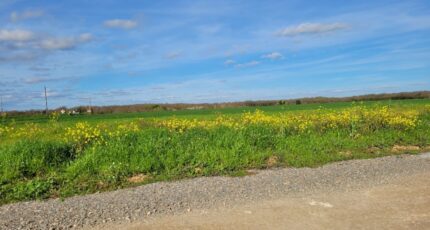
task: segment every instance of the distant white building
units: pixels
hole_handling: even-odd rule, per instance
[[[77,115],[80,113],[78,111],[72,110],[73,111],[69,111],[69,115]]]
[[[188,107],[185,109],[190,110],[197,110],[205,108],[202,106],[191,106],[193,107]]]
[[[66,110],[65,109],[61,109],[60,112],[62,115],[66,113]]]

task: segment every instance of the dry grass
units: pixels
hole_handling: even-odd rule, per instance
[[[395,145],[392,147],[392,151],[394,152],[398,152],[413,151],[419,151],[420,149],[420,147],[419,146],[411,145],[401,146],[403,145]]]
[[[149,179],[149,176],[147,175],[142,174],[139,174],[135,175],[131,177],[127,178],[127,181],[130,183],[136,184],[138,183],[142,183],[148,179]]]

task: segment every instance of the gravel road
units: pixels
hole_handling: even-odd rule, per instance
[[[24,202],[0,206],[0,229],[56,229],[89,228],[95,227],[101,229],[105,227],[144,221],[173,214],[182,215],[195,210],[213,209],[219,207],[226,209],[233,209],[238,206],[258,202],[286,197],[297,198],[323,193],[328,194],[336,194],[340,192],[352,192],[365,188],[370,188],[387,184],[401,177],[409,177],[415,175],[430,175],[430,153],[425,154],[393,156],[366,160],[354,160],[335,163],[316,168],[287,168],[257,171],[253,175],[242,177],[207,177],[171,182],[161,182],[138,187],[103,193],[72,197],[62,201],[58,199],[43,201]],[[325,205],[316,201],[316,205]]]
[[[390,230],[401,230],[405,229],[424,230],[430,229],[430,173],[424,173],[400,177],[388,183],[351,191],[317,193],[310,195],[292,196],[286,196],[270,200],[262,200],[251,202],[233,207],[221,207],[190,211],[186,213],[153,217],[131,223],[110,224],[95,228],[106,230],[112,229],[125,230],[138,230],[142,229],[149,230],[198,230],[228,230],[232,229],[239,230],[286,230],[300,230],[304,229],[321,230],[367,229]]]

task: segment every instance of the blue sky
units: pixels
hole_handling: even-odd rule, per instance
[[[373,93],[424,90],[430,90],[430,1],[386,1],[382,0],[364,1],[221,1],[188,0],[184,1],[79,0],[59,1],[1,0],[0,5],[0,92],[7,110],[44,109],[43,86],[47,86],[50,107],[84,105],[90,97],[95,105],[146,103],[170,103],[185,102],[189,103],[278,99],[319,96],[342,96]]]

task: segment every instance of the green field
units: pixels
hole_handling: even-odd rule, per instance
[[[347,102],[257,107],[243,107],[207,110],[155,111],[140,113],[68,116],[50,115],[2,117],[0,128],[0,203],[54,197],[62,197],[108,190],[165,180],[202,176],[225,175],[246,175],[248,169],[278,167],[313,167],[335,161],[376,157],[392,154],[427,152],[430,145],[430,100],[425,99],[353,103]]]
[[[125,113],[103,114],[88,115],[66,116],[61,117],[61,122],[75,122],[82,121],[91,122],[127,120],[142,118],[168,118],[174,116],[188,118],[211,118],[215,117],[219,114],[238,115],[242,114],[243,112],[259,110],[269,113],[304,110],[312,110],[320,108],[333,109],[340,109],[350,107],[358,102],[333,102],[335,103],[312,104],[290,105],[265,106],[245,107],[237,107],[218,109],[183,110],[175,111],[162,110],[137,113]],[[430,99],[410,99],[408,100],[395,100],[373,101],[367,101],[361,102],[367,106],[379,106],[388,105],[401,107],[402,106],[422,106],[430,104]],[[39,114],[41,115],[8,117],[7,122],[15,121],[17,123],[26,123],[30,122],[35,123],[45,123],[50,120],[47,115]]]

